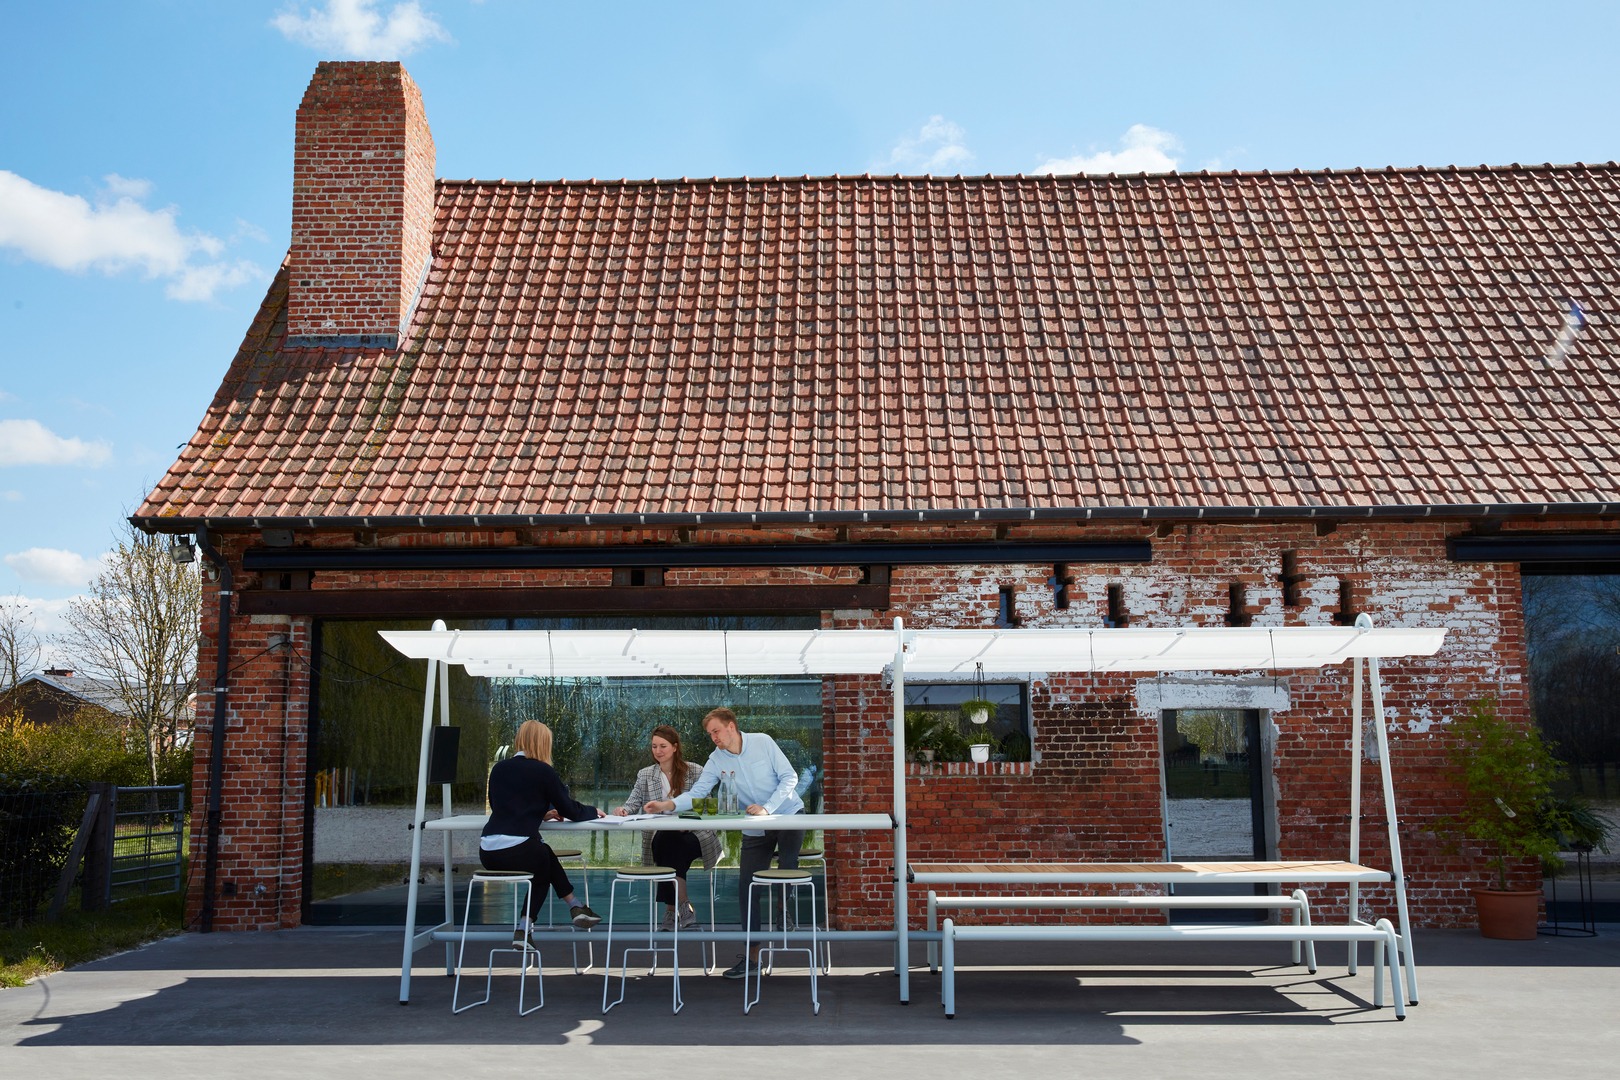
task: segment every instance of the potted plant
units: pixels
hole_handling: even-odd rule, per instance
[[[962,702],[958,707],[962,716],[976,726],[984,726],[995,713],[998,707],[996,703],[979,697]],[[981,763],[989,761],[990,757],[991,744],[987,741],[969,743],[969,754],[972,761]]]
[[[1596,850],[1609,855],[1609,825],[1595,813],[1587,800],[1577,794],[1548,795],[1539,809],[1544,829],[1557,845],[1559,851],[1589,852]],[[1563,872],[1564,865],[1561,859],[1556,854],[1543,857],[1544,876],[1557,877]]]
[[[1441,821],[1442,828],[1485,845],[1494,879],[1486,888],[1472,889],[1481,932],[1484,937],[1514,940],[1534,940],[1541,891],[1509,889],[1508,862],[1531,857],[1542,859],[1555,854],[1560,847],[1542,811],[1561,766],[1537,731],[1505,721],[1498,716],[1493,698],[1474,703],[1466,717],[1455,721],[1452,729],[1457,739],[1448,756],[1463,780],[1466,801],[1459,812]]]
[[[941,715],[933,711],[913,710],[905,712],[904,723],[904,744],[908,761],[932,761],[935,748],[934,743],[942,723]]]
[[[971,699],[961,703],[958,707],[962,716],[976,725],[985,725],[998,709],[997,703],[982,699]]]

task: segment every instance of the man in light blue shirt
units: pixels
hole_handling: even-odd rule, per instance
[[[686,792],[670,800],[646,802],[648,812],[690,811],[694,798],[705,797],[716,788],[723,773],[734,772],[738,798],[750,816],[802,814],[805,807],[795,791],[800,777],[772,738],[762,733],[741,733],[734,712],[724,707],[713,710],[704,717],[704,727],[715,747],[696,783]],[[755,873],[768,867],[774,854],[781,868],[796,868],[805,830],[776,831],[744,830],[739,862],[739,909],[746,910],[750,928],[758,931],[761,921],[759,908],[749,905],[751,881]],[[759,946],[754,946],[749,956],[725,972],[727,978],[741,978],[757,969]]]

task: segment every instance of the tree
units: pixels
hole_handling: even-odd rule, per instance
[[[38,668],[42,650],[35,615],[26,601],[19,595],[8,598],[0,598],[0,690],[10,689]]]
[[[169,557],[165,540],[125,525],[106,561],[106,569],[93,580],[85,594],[70,603],[65,619],[68,629],[60,638],[60,646],[76,670],[111,684],[128,720],[132,734],[144,742],[152,783],[157,784],[160,758],[179,748],[190,733],[185,725],[188,704],[196,689],[196,666],[200,618],[201,590],[196,564],[175,564]]]

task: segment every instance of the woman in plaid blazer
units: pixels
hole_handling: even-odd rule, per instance
[[[667,905],[662,929],[673,929],[678,910],[682,929],[697,923],[696,912],[688,900],[686,876],[692,862],[701,859],[705,869],[712,872],[720,859],[724,849],[713,830],[642,832],[642,865],[669,866],[677,872],[678,881],[657,884],[657,900]],[[670,799],[689,790],[701,774],[701,767],[683,759],[679,733],[672,726],[660,725],[652,733],[649,748],[656,762],[639,772],[633,789],[625,804],[614,812],[621,816],[639,813],[649,801]]]

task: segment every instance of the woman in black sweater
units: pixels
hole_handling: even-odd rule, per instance
[[[569,907],[574,926],[586,930],[600,923],[600,917],[575,897],[573,886],[551,848],[538,835],[542,820],[591,820],[605,816],[600,810],[574,801],[551,764],[553,735],[548,726],[532,720],[522,723],[514,740],[515,755],[494,765],[488,778],[488,799],[492,811],[480,842],[481,865],[488,870],[529,872],[534,876],[525,917],[520,922],[520,933],[529,930],[548,884]]]

